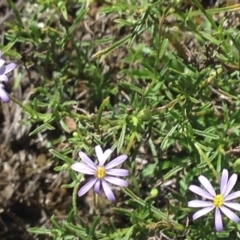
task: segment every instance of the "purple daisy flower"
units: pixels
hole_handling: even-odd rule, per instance
[[[7,93],[4,88],[4,84],[3,86],[2,82],[7,82],[8,80],[8,76],[6,74],[12,71],[16,66],[16,64],[15,63],[11,63],[5,66],[4,67],[5,62],[2,58],[2,53],[0,50],[0,99],[4,102],[9,102],[9,97]]]
[[[240,211],[240,204],[230,201],[239,197],[240,197],[240,191],[229,194],[233,188],[236,183],[237,179],[237,174],[233,174],[228,180],[228,170],[223,169],[220,186],[220,194],[216,194],[215,190],[207,178],[202,175],[199,176],[198,179],[205,189],[199,187],[194,185],[189,185],[189,190],[202,197],[203,197],[209,200],[194,200],[188,202],[188,207],[197,208],[203,208],[195,213],[193,216],[193,220],[203,216],[211,211],[215,208],[215,227],[217,231],[223,231],[223,225],[221,213],[227,216],[228,218],[237,223],[240,222],[240,218],[232,211],[230,209],[237,210],[235,211]]]
[[[129,171],[127,169],[113,168],[122,163],[127,159],[127,155],[121,155],[114,159],[104,166],[106,161],[112,152],[112,149],[107,149],[104,153],[102,149],[98,144],[95,148],[96,155],[99,163],[95,164],[84,152],[80,151],[79,154],[80,157],[83,162],[76,162],[71,165],[72,169],[78,172],[89,175],[94,175],[86,184],[82,186],[78,192],[78,197],[83,196],[87,192],[93,187],[95,193],[99,194],[102,188],[108,199],[111,202],[115,201],[115,197],[109,185],[109,183],[117,185],[121,187],[128,187],[128,182],[118,177],[125,177],[129,175]],[[114,176],[119,176],[117,177],[112,177]]]

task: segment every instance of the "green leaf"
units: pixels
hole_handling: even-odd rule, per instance
[[[94,58],[98,57],[102,57],[101,58],[100,62],[101,61],[109,54],[113,51],[118,48],[125,43],[128,42],[132,35],[133,34],[130,34],[125,37],[120,39],[120,40],[115,42],[109,47],[94,54],[93,56]]]
[[[74,33],[73,32],[75,29],[79,24],[84,17],[88,11],[87,9],[81,8],[77,13],[73,23],[69,29],[69,33],[70,35]]]
[[[222,41],[215,39],[217,38],[212,37],[212,35],[208,33],[201,31],[199,31],[199,34],[203,36],[204,39],[209,41],[211,43],[216,45],[220,45],[222,42]]]
[[[73,162],[73,160],[65,155],[64,155],[57,151],[53,149],[50,149],[49,151],[51,154],[59,159],[60,159],[69,164],[72,164]]]
[[[144,94],[144,90],[136,86],[126,82],[120,82],[120,86],[125,87],[125,88],[130,90],[130,89],[136,92],[137,92],[142,95]]]
[[[63,119],[61,119],[60,122],[59,122],[61,126],[66,132],[70,133],[70,129],[68,127],[65,123]]]
[[[73,233],[77,236],[82,240],[90,240],[87,237],[86,229],[80,226],[77,226],[73,224],[69,223],[65,221],[63,221],[63,224],[62,222],[64,228],[68,229],[71,233]]]
[[[47,129],[50,130],[54,130],[55,128],[49,124],[47,123],[45,123],[43,124],[38,127],[28,135],[31,136],[32,136],[42,131]]]
[[[162,42],[159,54],[159,59],[161,59],[165,53],[167,49],[168,43],[169,42],[168,39],[163,39],[163,42]]]
[[[49,229],[44,228],[32,227],[34,228],[30,228],[27,230],[31,233],[37,234],[46,235],[52,236],[51,230]]]
[[[122,150],[123,145],[125,137],[126,129],[127,124],[125,122],[122,126],[122,130],[118,141],[117,144],[117,151],[119,154]]]
[[[125,236],[123,236],[125,237],[121,239],[123,240],[128,240],[132,239],[131,236],[133,234],[134,226],[130,227]]]
[[[198,135],[201,136],[212,139],[219,139],[219,136],[208,132],[195,129],[193,129],[193,132]]]
[[[23,26],[23,25],[19,11],[18,10],[18,6],[17,8],[16,4],[14,4],[12,0],[7,0],[8,3],[11,9],[12,9],[17,20],[17,21],[22,28]]]
[[[71,105],[69,106],[75,105],[79,102],[75,101],[71,100],[72,101],[66,101],[61,105],[64,106],[68,106]]]
[[[100,220],[100,216],[96,216],[94,219],[92,224],[91,225],[90,230],[89,228],[88,240],[94,239],[96,237],[96,233],[95,235],[97,224],[98,224]]]
[[[101,121],[101,118],[103,111],[105,108],[109,103],[109,97],[108,97],[104,99],[101,104],[98,111],[96,122],[96,128],[98,129],[100,121]]]
[[[66,6],[64,2],[59,2],[59,7],[62,14],[65,20],[68,21],[68,15]]]
[[[153,164],[149,164],[145,167],[144,168],[142,172],[143,177],[148,177],[153,175],[156,168],[156,164],[155,163]]]
[[[178,124],[175,125],[175,126],[170,129],[172,130],[170,130],[162,141],[161,145],[161,149],[163,150],[167,149],[167,148],[169,144],[169,138],[171,137],[178,127]]]

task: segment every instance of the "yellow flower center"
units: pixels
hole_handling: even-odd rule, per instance
[[[105,168],[103,167],[97,167],[95,175],[97,177],[95,178],[102,179],[106,176]]]
[[[221,207],[223,205],[224,201],[224,199],[222,195],[220,194],[218,195],[216,195],[213,200],[213,205],[216,207]]]

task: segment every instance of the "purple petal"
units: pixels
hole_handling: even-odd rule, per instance
[[[0,59],[0,68],[4,65],[5,61],[2,59]]]
[[[236,183],[237,179],[237,174],[233,174],[230,178],[227,184],[225,192],[222,193],[222,194],[225,198],[230,192],[233,188]]]
[[[112,168],[118,165],[119,165],[127,159],[127,155],[122,155],[118,156],[118,157],[114,159],[105,166],[105,167],[107,170]]]
[[[202,175],[198,177],[198,178],[200,182],[209,193],[213,196],[217,195],[216,194],[216,193],[211,184],[207,178],[204,176]]]
[[[0,69],[0,75],[4,75],[5,74],[5,70],[6,70],[5,66],[1,66]]]
[[[107,175],[120,176],[124,177],[129,175],[129,171],[126,169],[108,169],[110,170],[106,170],[106,173]]]
[[[0,75],[0,81],[3,81],[7,82],[8,80],[8,79],[7,75]]]
[[[121,186],[122,187],[126,187],[128,186],[128,182],[122,179],[114,177],[107,176],[103,179],[115,185]]]
[[[224,169],[223,170],[221,180],[220,189],[220,193],[223,194],[225,193],[223,192],[225,192],[228,180],[228,170]]]
[[[103,166],[106,161],[110,155],[111,155],[112,151],[111,149],[108,149],[104,152],[103,152],[101,147],[98,144],[95,148],[95,151],[99,162],[99,166]]]
[[[90,179],[87,183],[82,186],[78,192],[78,196],[80,197],[82,196],[91,189],[96,182],[98,180],[95,178],[91,178],[93,179]]]
[[[223,206],[221,207],[220,208],[220,209],[228,218],[237,223],[240,221],[240,218],[233,212],[229,209]]]
[[[96,155],[98,159],[102,158],[103,154],[103,153],[102,149],[100,145],[96,145],[98,146],[95,146],[95,149]]]
[[[219,209],[217,208],[216,207],[215,214],[215,227],[218,232],[222,231],[223,230],[223,226],[222,217]]]
[[[236,191],[238,192],[235,192],[229,195],[224,198],[224,201],[229,201],[234,199],[240,197],[240,191]]]
[[[208,201],[198,200],[193,200],[188,202],[188,207],[198,208],[207,207],[212,207],[213,205],[213,203]]]
[[[110,149],[108,149],[103,153],[102,166],[109,157],[112,153],[112,150]]]
[[[194,214],[193,215],[193,220],[195,220],[205,215],[214,209],[214,207],[208,207],[204,208],[198,211]]]
[[[94,186],[94,192],[98,194],[100,193],[100,185],[101,181],[99,180],[97,180]]]
[[[116,200],[114,195],[110,187],[106,181],[102,180],[102,186],[106,196],[110,202],[114,202]]]
[[[83,163],[76,162],[71,165],[71,169],[73,169],[73,170],[84,174],[93,175],[95,174],[95,170],[94,170],[87,165]]]
[[[226,206],[237,211],[240,211],[240,204],[239,203],[229,202],[224,202],[224,206]]]
[[[7,101],[8,103],[10,99],[8,95],[4,89],[4,88],[3,84],[0,84],[0,99],[2,99],[2,101],[6,103]]]
[[[11,71],[15,68],[16,68],[16,64],[15,63],[11,63],[7,65],[6,64],[5,70],[5,74]]]
[[[190,185],[189,188],[189,190],[203,197],[208,199],[213,200],[214,197],[208,192],[205,190],[199,187],[194,185]]]
[[[84,163],[85,163],[91,168],[95,170],[97,169],[95,168],[97,168],[95,164],[84,152],[80,151],[79,154],[79,156]]]

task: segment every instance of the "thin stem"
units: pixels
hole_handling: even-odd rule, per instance
[[[74,187],[73,189],[72,198],[72,204],[75,217],[78,213],[77,204],[77,192],[79,188],[80,184],[81,183],[77,183]]]

